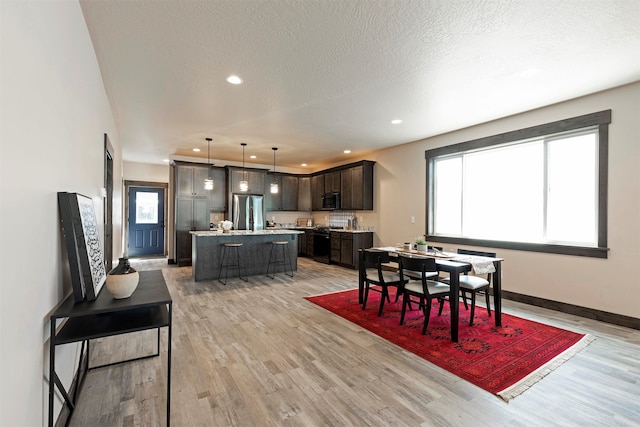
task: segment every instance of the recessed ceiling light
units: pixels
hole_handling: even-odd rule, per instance
[[[344,151],[345,154],[350,154],[351,152],[351,150],[347,150],[349,149],[345,150]]]
[[[225,80],[229,83],[236,85],[243,83],[243,80],[239,77],[235,75],[231,75]]]
[[[196,152],[200,152],[201,151],[200,148],[193,148],[193,151]]]
[[[251,159],[255,159],[258,157],[255,155],[251,155],[250,157]]]
[[[305,163],[302,163],[301,166],[304,167],[309,166]]]
[[[391,124],[401,124],[403,121],[400,119],[395,119],[391,121]]]
[[[163,159],[162,161],[166,163],[170,162],[169,161],[169,159]]]

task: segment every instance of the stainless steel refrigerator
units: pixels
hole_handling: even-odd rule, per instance
[[[264,225],[265,207],[263,195],[233,194],[233,204],[232,213],[234,228],[236,230],[264,230]]]

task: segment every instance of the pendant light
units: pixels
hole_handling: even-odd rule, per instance
[[[207,159],[208,173],[207,177],[204,181],[204,189],[209,191],[213,190],[214,186],[214,183],[212,178],[211,177],[210,155],[210,144],[212,140],[212,138],[205,138],[207,142],[208,146],[208,155]]]
[[[275,159],[276,155],[277,147],[273,147],[272,149],[274,154],[274,165],[273,170],[274,176],[274,180],[270,185],[270,192],[273,194],[277,194],[279,190],[278,188],[278,184],[276,180],[275,170],[276,172]]]
[[[242,158],[243,164],[243,180],[239,182],[239,187],[240,191],[245,192],[247,192],[249,188],[248,182],[246,181],[245,160],[245,148],[247,144],[245,143],[241,143],[242,148],[243,152]]]

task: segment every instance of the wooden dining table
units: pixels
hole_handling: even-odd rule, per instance
[[[449,301],[459,301],[459,278],[461,274],[466,274],[473,270],[473,260],[485,263],[489,261],[493,263],[495,270],[493,277],[492,285],[494,305],[494,314],[495,324],[497,327],[502,326],[501,311],[501,270],[502,258],[491,258],[442,252],[438,253],[432,252],[420,252],[413,250],[407,250],[389,247],[370,248],[370,249],[384,251],[388,252],[391,258],[396,258],[403,253],[418,257],[428,257],[435,258],[437,270],[450,273],[449,287],[450,285]],[[459,327],[459,304],[450,304],[451,330],[451,340],[458,343]],[[359,274],[359,303],[362,304],[364,293],[364,280],[366,273],[364,269],[364,258],[363,260],[364,249],[359,250],[360,263]]]

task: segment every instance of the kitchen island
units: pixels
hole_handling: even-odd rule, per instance
[[[224,243],[242,243],[241,260],[244,272],[243,276],[266,275],[271,249],[271,243],[275,241],[289,241],[288,249],[293,270],[297,271],[298,236],[302,231],[282,229],[252,231],[246,230],[234,230],[224,233],[213,231],[192,231],[192,274],[195,281],[210,280],[218,279],[218,273]]]

